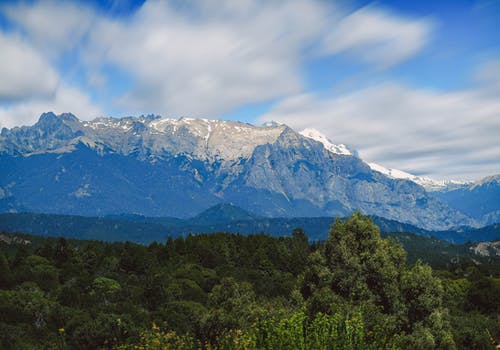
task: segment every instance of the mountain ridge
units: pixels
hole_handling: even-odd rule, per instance
[[[44,113],[35,125],[2,130],[0,134],[0,167],[8,170],[0,183],[5,205],[0,200],[0,211],[22,210],[60,214],[99,216],[133,212],[148,216],[164,216],[189,217],[218,203],[229,202],[258,215],[272,217],[345,216],[358,209],[365,214],[384,217],[432,229],[445,229],[462,225],[475,225],[474,221],[426,192],[421,186],[405,179],[395,179],[374,170],[353,152],[346,154],[342,148],[325,147],[324,143],[301,134],[282,124],[259,127],[237,122],[187,118],[172,119],[155,116],[128,117],[120,119],[100,118],[90,121],[81,121],[71,114]]]
[[[20,232],[44,236],[60,236],[68,238],[93,239],[112,241],[130,241],[146,244],[165,241],[169,235],[174,238],[191,234],[203,234],[217,232],[232,232],[246,235],[264,233],[277,237],[290,235],[295,228],[303,228],[310,240],[319,241],[327,239],[329,227],[336,218],[332,217],[275,218],[255,217],[247,212],[248,218],[243,220],[241,216],[232,220],[226,216],[214,216],[207,218],[206,214],[214,212],[214,208],[221,208],[220,204],[203,211],[190,219],[183,219],[168,217],[146,217],[135,215],[121,215],[109,217],[93,217],[52,214],[20,213],[0,213],[0,231],[11,232]],[[492,241],[500,239],[500,224],[492,225],[477,229],[473,228],[468,228],[457,231],[430,231],[411,225],[379,217],[371,216],[372,221],[380,228],[381,233],[409,233],[455,243]],[[238,211],[245,211],[239,207]]]

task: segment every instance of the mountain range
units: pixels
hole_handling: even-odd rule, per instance
[[[21,232],[35,235],[113,241],[130,241],[144,244],[148,244],[154,241],[163,242],[170,236],[174,238],[191,234],[198,234],[218,232],[230,232],[246,235],[264,233],[277,237],[290,236],[295,229],[301,228],[311,241],[323,241],[327,239],[330,226],[335,218],[329,217],[268,218],[257,216],[231,204],[218,204],[191,218],[183,219],[168,217],[147,217],[139,215],[112,215],[104,217],[88,217],[69,215],[24,213],[0,213],[0,232]],[[500,239],[500,223],[477,229],[469,228],[462,228],[456,231],[428,231],[415,226],[379,217],[371,216],[372,220],[380,229],[383,235],[390,234],[396,238],[408,233],[435,238],[453,243],[458,243],[491,241]]]
[[[431,192],[412,178],[401,178],[359,158],[358,154],[344,145],[336,145],[315,130],[309,129],[299,133],[285,125],[273,123],[261,127],[230,121],[185,118],[173,119],[148,116],[121,118],[99,118],[92,121],[82,121],[71,114],[43,113],[35,125],[2,130],[0,134],[0,212],[30,212],[95,216],[134,214],[148,216],[188,218],[219,203],[231,203],[257,216],[268,217],[299,217],[346,216],[355,210],[432,230],[442,230],[462,226],[476,226],[497,221],[500,206],[498,178],[494,177],[477,184],[456,183]],[[486,192],[492,198],[483,206],[474,205],[473,200],[480,201]],[[459,203],[462,199],[470,202],[466,205]]]

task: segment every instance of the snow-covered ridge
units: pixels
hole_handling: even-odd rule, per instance
[[[164,135],[171,138],[193,138],[196,148],[195,154],[206,154],[208,158],[218,158],[226,160],[233,160],[243,157],[249,157],[258,145],[273,143],[280,135],[286,127],[283,125],[263,128],[244,123],[231,121],[187,118],[182,118],[178,119],[160,119],[154,120],[146,124],[150,130]]]
[[[430,192],[435,191],[449,190],[470,184],[470,182],[458,180],[436,180],[426,177],[421,177],[396,169],[387,168],[383,166],[376,163],[367,162],[371,169],[378,172],[395,179],[404,179],[412,181],[420,185]]]
[[[500,183],[500,175],[492,175],[494,176],[489,176],[482,179],[476,182],[471,185],[471,189],[491,183]]]
[[[135,152],[139,148],[149,155],[156,156],[182,154],[202,160],[214,161],[233,162],[241,158],[249,158],[257,146],[274,142],[288,126],[280,124],[274,124],[263,128],[240,122],[221,120],[214,120],[182,117],[177,119],[154,116],[129,117],[121,118],[99,118],[89,121],[81,121],[76,118],[72,119],[64,119],[60,116],[53,115],[52,119],[61,121],[71,128],[72,132],[77,132],[94,142],[107,145],[114,151],[124,154]]]
[[[347,155],[353,155],[353,153],[349,150],[347,146],[343,144],[336,145],[324,135],[317,130],[312,128],[307,128],[299,132],[302,136],[312,139],[319,142],[323,144],[326,149],[331,152],[336,154]]]
[[[19,152],[27,156],[46,152],[55,153],[73,152],[80,143],[100,152],[114,152],[125,155],[137,154],[144,159],[155,159],[180,155],[204,161],[221,163],[223,166],[232,167],[239,163],[241,159],[247,159],[251,157],[256,147],[276,142],[280,136],[287,137],[286,130],[298,136],[284,124],[272,122],[259,126],[234,121],[186,118],[163,118],[152,115],[148,116],[117,118],[98,118],[91,121],[81,121],[71,114],[56,115],[50,112],[42,115],[38,123],[30,127],[17,127],[9,130],[5,129],[0,136],[0,151]],[[441,191],[463,187],[472,184],[465,181],[438,181],[425,177],[416,176],[400,170],[387,168],[375,163],[367,163],[371,169],[391,178],[410,180],[422,186],[429,191]],[[308,128],[298,132],[301,136],[320,143],[331,153],[359,158],[357,152],[342,144],[336,144],[316,129]],[[498,178],[487,178],[482,181],[498,181]],[[40,127],[45,131],[41,134],[38,132]],[[39,135],[48,135],[45,139]]]
[[[384,174],[392,178],[401,179],[406,179],[414,181],[417,177],[417,176],[411,174],[400,170],[396,169],[387,168],[381,165],[374,163],[370,162],[366,163],[369,165],[371,169]]]
[[[426,177],[419,177],[401,170],[388,168],[373,162],[364,162],[373,170],[381,173],[393,179],[403,179],[412,181],[424,187],[428,191],[436,191],[449,190],[470,184],[469,182],[456,180],[436,180]],[[343,144],[336,145],[324,135],[317,130],[312,128],[307,128],[299,132],[303,136],[322,143],[327,150],[335,154],[350,155],[356,155],[355,151],[351,151],[348,147]]]

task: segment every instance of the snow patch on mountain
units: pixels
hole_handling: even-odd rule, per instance
[[[299,132],[302,136],[309,138],[322,143],[325,148],[329,151],[336,154],[347,155],[355,155],[348,148],[346,145],[342,144],[336,145],[324,135],[317,130],[312,128],[307,128]]]
[[[183,117],[177,119],[171,118],[162,118],[158,116],[142,116],[140,117],[110,118],[101,117],[91,121],[63,120],[64,124],[70,126],[73,131],[84,135],[86,139],[99,144],[105,144],[118,153],[126,155],[135,152],[139,149],[155,157],[166,155],[184,155],[206,161],[220,161],[224,163],[232,164],[239,159],[250,157],[256,147],[265,144],[271,144],[276,141],[283,131],[287,129],[286,125],[275,123],[266,127],[258,127],[245,123],[221,120],[214,120]],[[41,148],[42,152],[47,150]]]
[[[499,183],[500,185],[500,175],[492,175],[494,176],[489,176],[482,179],[476,182],[472,183],[470,189],[472,190],[478,187],[485,185],[495,183]]]
[[[436,180],[426,177],[420,177],[397,169],[387,168],[383,166],[376,163],[370,162],[366,162],[370,167],[373,170],[395,179],[403,179],[412,181],[420,185],[430,192],[436,191],[440,191],[449,190],[464,186],[470,183],[466,181],[456,180]]]
[[[355,152],[344,145],[337,145],[313,128],[299,133],[284,125],[270,125],[263,127],[232,121],[185,118],[173,119],[151,116],[117,118],[101,118],[91,121],[81,121],[71,115],[59,116],[49,113],[42,115],[34,126],[2,130],[0,134],[0,152],[3,164],[13,167],[2,179],[3,196],[7,195],[6,184],[15,183],[9,190],[13,199],[0,201],[0,209],[5,211],[29,208],[40,212],[67,213],[82,215],[95,215],[125,213],[140,213],[150,216],[188,216],[224,201],[234,203],[263,216],[340,216],[358,210],[366,214],[382,216],[430,229],[441,229],[473,223],[472,219],[449,207],[427,193],[423,188],[404,181],[395,181],[393,177],[410,176],[379,167],[378,171],[387,172],[390,176],[375,173]],[[62,168],[70,170],[63,175]]]
[[[275,121],[267,121],[269,122],[264,122],[262,125],[262,127],[272,127],[281,126],[285,124]]]

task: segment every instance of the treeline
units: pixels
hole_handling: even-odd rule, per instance
[[[5,349],[492,349],[492,341],[500,338],[500,285],[498,279],[488,277],[472,265],[437,272],[419,262],[407,266],[405,252],[399,243],[381,238],[378,229],[368,218],[356,213],[347,220],[333,222],[327,242],[310,244],[304,232],[297,228],[290,237],[275,238],[265,235],[242,236],[224,233],[188,236],[146,246],[129,243],[112,243],[43,238],[31,245],[20,240],[0,244],[0,348]]]

